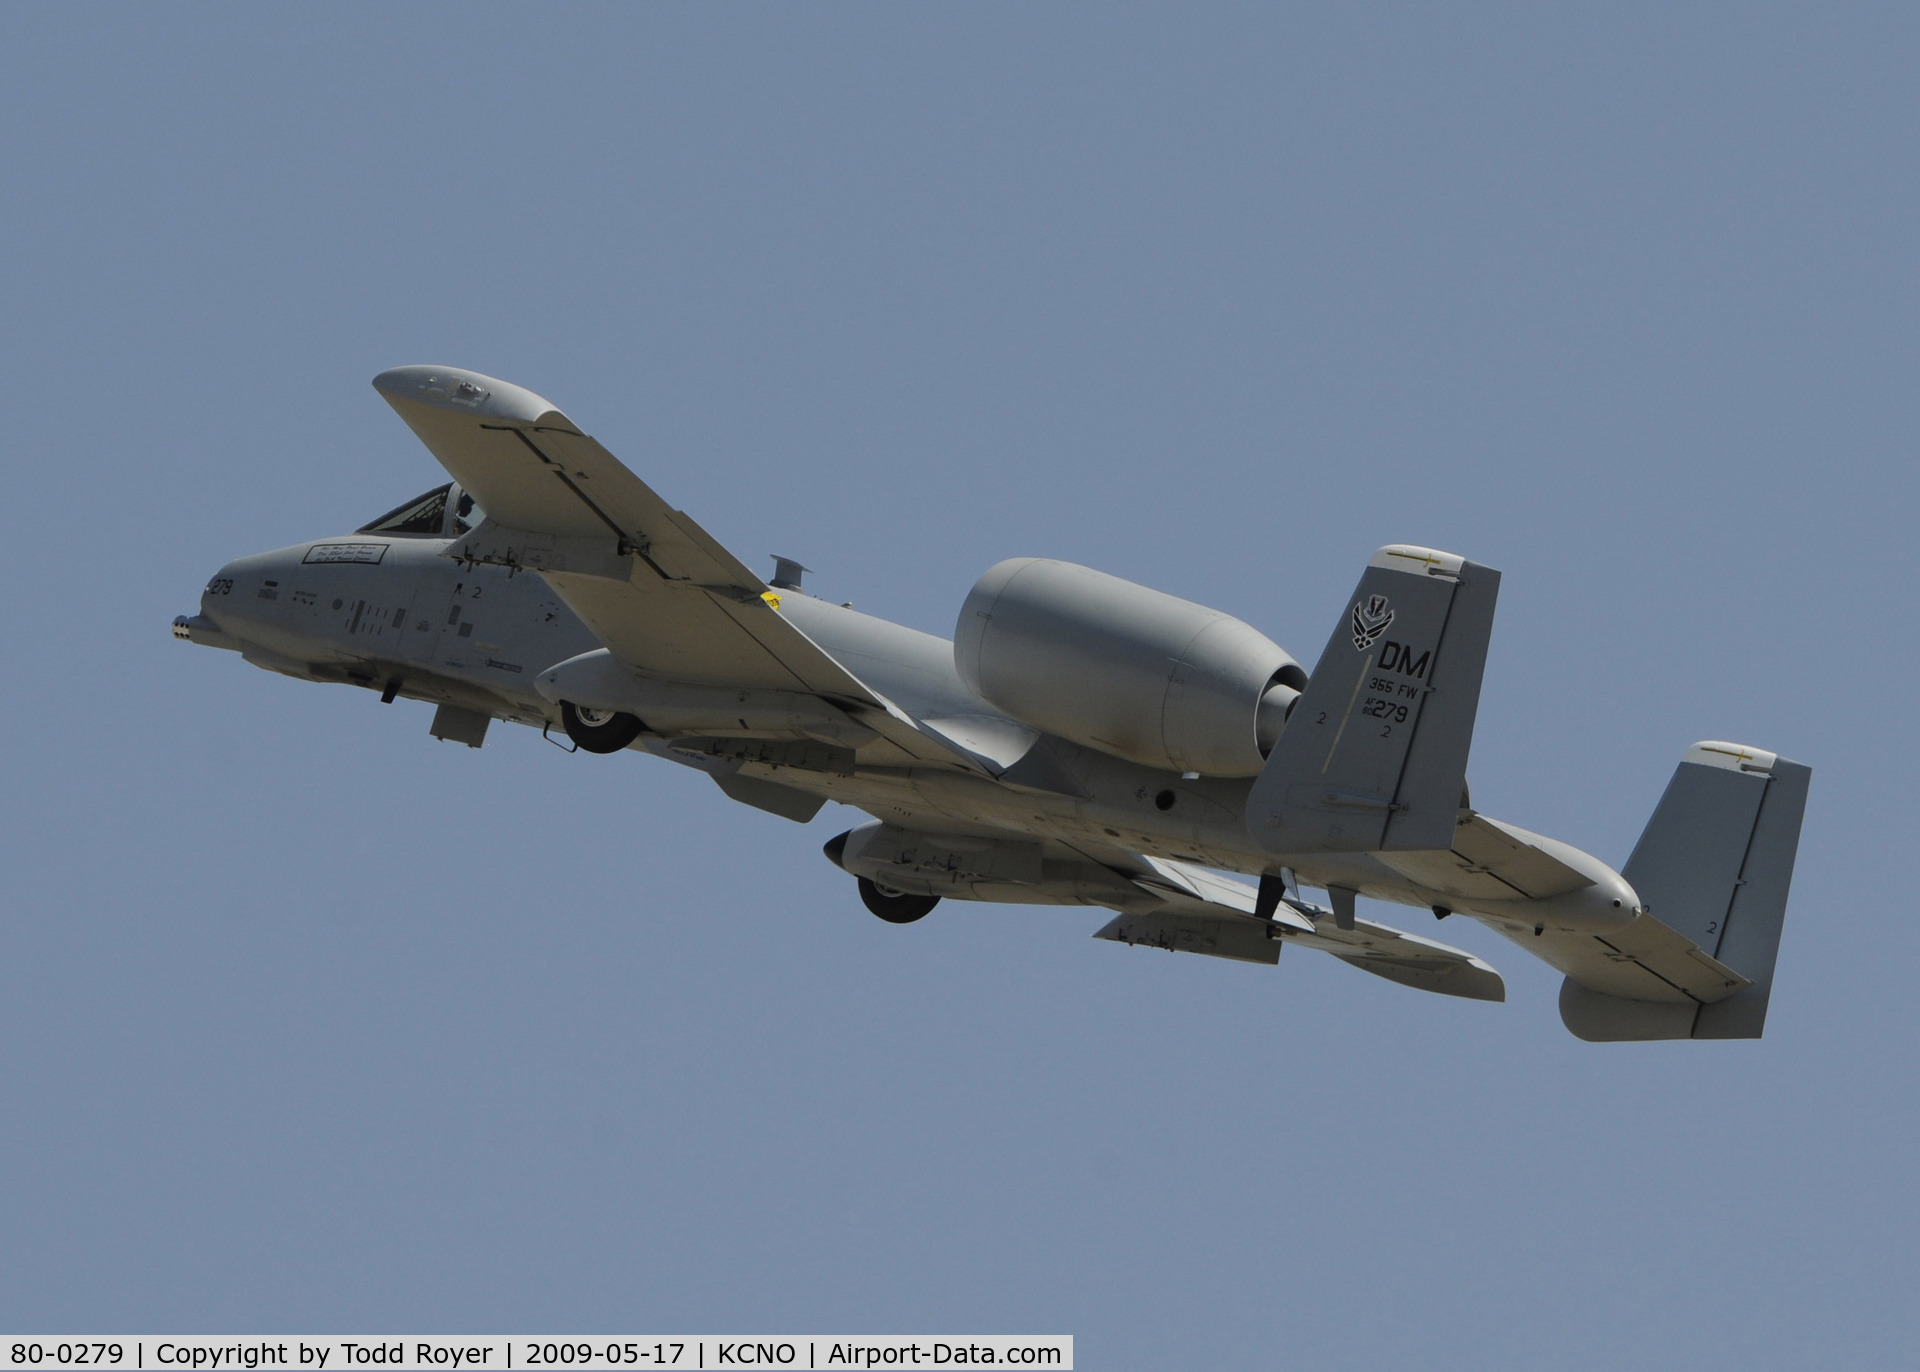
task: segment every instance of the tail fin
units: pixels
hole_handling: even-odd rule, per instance
[[[1392,544],[1376,552],[1289,718],[1249,796],[1246,825],[1256,841],[1273,854],[1449,849],[1465,789],[1465,772],[1501,574],[1448,553]]]
[[[1656,1004],[1601,994],[1568,979],[1559,997],[1563,1022],[1578,1036],[1587,1040],[1759,1038],[1763,1032],[1811,771],[1808,767],[1762,750],[1718,742],[1702,742],[1688,750],[1622,872],[1654,919],[1690,940],[1702,952],[1753,982],[1724,999],[1703,1004]]]

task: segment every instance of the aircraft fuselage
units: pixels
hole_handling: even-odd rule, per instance
[[[1271,965],[1291,943],[1412,988],[1486,1002],[1505,999],[1499,972],[1470,952],[1358,916],[1358,897],[1475,917],[1562,972],[1561,1019],[1589,1040],[1758,1037],[1763,1029],[1810,769],[1767,750],[1709,740],[1688,748],[1622,874],[1580,850],[1477,813],[1465,777],[1502,573],[1456,553],[1398,542],[1374,550],[1311,670],[1256,628],[1221,612],[1084,566],[1029,556],[989,567],[960,604],[952,641],[805,595],[798,563],[781,558],[766,582],[550,402],[521,386],[460,368],[416,364],[380,373],[373,385],[453,479],[351,533],[235,560],[208,582],[197,616],[175,620],[176,637],[236,651],[268,671],[436,703],[430,734],[478,748],[495,719],[558,730],[592,759],[636,749],[706,773],[729,799],[804,823],[832,799],[873,816],[823,845],[878,919],[912,924],[944,899],[1106,907],[1099,939]]]
[[[198,642],[237,650],[256,665],[302,679],[355,685],[386,697],[422,700],[535,727],[560,729],[560,707],[535,689],[541,670],[601,646],[539,574],[447,559],[451,539],[355,533],[240,558],[222,568],[203,591],[200,615],[178,631]],[[1086,854],[1112,847],[1206,867],[1258,874],[1275,859],[1250,841],[1244,824],[1251,778],[1199,777],[1154,769],[1050,737],[998,778],[914,767],[836,771],[722,758],[675,748],[673,737],[644,733],[632,747],[691,767],[752,777],[856,807],[883,821],[950,834],[1037,839],[1060,849],[1051,859],[1068,879]],[[1593,879],[1590,888],[1548,899],[1476,900],[1430,886],[1377,853],[1310,854],[1286,860],[1304,886],[1345,888],[1384,902],[1475,914],[1545,955],[1544,932],[1586,933],[1630,920],[1637,903],[1625,881],[1600,860],[1549,839],[1503,826]],[[972,696],[954,668],[951,641],[789,590],[780,596],[780,612],[841,663],[919,719],[966,718],[975,727],[1024,728]],[[676,683],[678,691],[710,700],[714,724],[732,738],[785,739],[793,734],[732,713],[739,693],[721,683]],[[1099,903],[1101,876],[1089,871],[1082,882],[974,893],[975,898]]]

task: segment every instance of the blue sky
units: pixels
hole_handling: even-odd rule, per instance
[[[0,956],[0,1327],[22,1330],[1068,1332],[1084,1366],[1784,1367],[1906,1364],[1916,1335],[1915,1048],[1913,593],[1917,20],[1895,6],[969,7],[59,7],[0,15],[0,375],[9,391]],[[428,707],[281,679],[166,634],[226,558],[350,528],[444,478],[366,381],[410,361],[468,365],[546,394],[747,560],[798,556],[828,596],[943,634],[976,575],[1015,554],[1071,558],[1232,612],[1310,655],[1374,546],[1404,540],[1459,550],[1506,575],[1472,770],[1479,807],[1621,862],[1685,745],[1716,736],[1776,749],[1816,769],[1767,1038],[1759,1043],[1586,1046],[1560,1027],[1554,973],[1484,930],[1445,928],[1507,975],[1504,1007],[1431,998],[1297,952],[1273,970],[1093,943],[1100,912],[951,905],[908,929],[874,921],[818,846],[859,816],[831,809],[806,828],[728,803],[702,776],[636,757],[570,757],[503,725],[479,753],[428,738]]]

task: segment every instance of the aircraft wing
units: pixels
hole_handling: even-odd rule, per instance
[[[1096,932],[1096,938],[1265,963],[1277,962],[1282,945],[1290,943],[1327,952],[1354,967],[1410,987],[1472,999],[1504,1001],[1504,981],[1492,966],[1465,951],[1358,918],[1350,931],[1337,928],[1332,913],[1312,906],[1282,903],[1271,927],[1255,915],[1256,888],[1190,864],[1139,856],[1146,871],[1134,877],[1134,885],[1160,899],[1156,907],[1123,913]]]
[[[382,372],[372,384],[486,513],[486,520],[448,550],[454,558],[539,571],[623,666],[648,676],[687,683],[800,692],[825,699],[871,729],[890,745],[875,762],[922,763],[983,772],[982,765],[937,737],[852,674],[778,612],[779,597],[691,518],[674,509],[628,468],[545,399],[512,384],[453,367],[409,366]]]

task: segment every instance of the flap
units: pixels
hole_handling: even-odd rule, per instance
[[[1369,921],[1356,920],[1353,930],[1339,930],[1330,912],[1311,905],[1282,903],[1271,926],[1254,915],[1257,892],[1253,886],[1193,865],[1134,854],[1132,860],[1148,869],[1134,875],[1135,885],[1163,902],[1158,909],[1128,912],[1104,926],[1094,937],[1247,961],[1277,962],[1282,941],[1327,952],[1356,967],[1413,988],[1472,999],[1504,1001],[1504,981],[1492,966],[1462,950]]]
[[[1257,890],[1249,885],[1192,864],[1136,854],[1136,860],[1152,869],[1152,875],[1135,876],[1135,884],[1175,908],[1214,913],[1226,911],[1256,919]],[[1274,913],[1273,922],[1294,932],[1313,933],[1314,922],[1283,902]]]
[[[1490,964],[1466,952],[1417,935],[1359,919],[1352,930],[1340,930],[1330,918],[1322,918],[1313,935],[1298,937],[1298,943],[1330,953],[1352,966],[1416,989],[1465,998],[1504,1003],[1505,991],[1503,978]]]
[[[1149,912],[1121,914],[1095,933],[1094,937],[1112,941],[1265,964],[1278,964],[1283,943],[1262,922],[1246,917],[1185,913],[1163,909]]]

